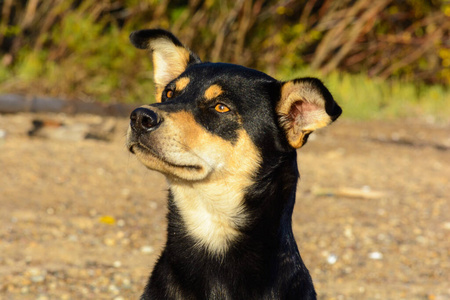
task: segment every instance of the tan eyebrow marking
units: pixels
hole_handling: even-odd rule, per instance
[[[223,93],[223,91],[221,87],[219,85],[215,84],[213,85],[212,85],[206,90],[204,95],[207,100],[210,100],[217,97]]]
[[[180,91],[186,88],[187,85],[189,84],[190,80],[188,77],[183,77],[176,81],[175,86],[176,86],[176,90],[179,91]]]

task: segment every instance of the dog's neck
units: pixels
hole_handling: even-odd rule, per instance
[[[170,226],[176,226],[178,230],[171,230],[190,239],[194,247],[206,249],[208,253],[221,257],[226,254],[230,247],[244,237],[250,231],[254,232],[251,236],[261,239],[261,244],[273,243],[270,238],[280,236],[281,231],[284,237],[291,234],[291,218],[295,195],[298,175],[295,156],[284,160],[269,169],[259,171],[263,179],[255,183],[251,178],[237,177],[233,174],[221,175],[220,180],[213,179],[199,182],[189,182],[174,180],[169,180],[170,189],[169,238],[171,233]],[[178,214],[182,218],[171,217],[171,214]],[[184,228],[181,233],[179,228]]]
[[[185,183],[179,182],[170,184],[170,190],[173,197],[173,201],[180,215],[187,234],[195,241],[196,246],[205,247],[209,252],[221,255],[225,253],[230,245],[240,234],[239,228],[243,227],[247,219],[247,215],[243,208],[244,191],[246,187],[246,183],[242,182],[236,182],[229,178],[225,178],[220,181],[212,181],[192,183]]]

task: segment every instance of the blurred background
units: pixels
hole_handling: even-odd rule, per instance
[[[450,51],[450,2],[443,0],[362,0],[256,1],[194,0],[190,1],[92,0],[2,0],[0,4],[0,92],[36,94],[88,101],[127,102],[152,102],[148,95],[151,84],[151,65],[145,54],[130,47],[128,36],[132,30],[158,27],[170,30],[205,61],[220,61],[241,64],[264,71],[280,79],[287,79],[308,74],[321,76],[346,108],[345,115],[353,118],[392,117],[428,114],[441,117],[449,115]]]
[[[245,0],[0,0],[0,299],[137,299],[165,242],[167,186],[164,177],[143,167],[125,147],[128,116],[134,107],[155,101],[149,52],[135,49],[127,39],[131,31],[157,27],[170,30],[205,61],[236,63],[261,70],[281,81],[309,75],[320,78],[343,108],[343,114],[331,127],[316,131],[297,153],[301,176],[293,219],[293,229],[303,258],[312,275],[320,300],[365,299],[450,300],[450,198],[450,2],[446,0],[302,0],[295,1]]]

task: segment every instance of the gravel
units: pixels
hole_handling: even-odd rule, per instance
[[[145,169],[124,147],[127,119],[106,119],[90,116],[17,114],[0,116],[0,222],[0,299],[138,299],[154,263],[165,242],[166,184],[163,176]],[[416,121],[389,122],[383,121],[359,122],[343,120],[317,133],[298,154],[301,179],[293,220],[293,228],[303,258],[311,273],[320,299],[424,299],[433,300],[450,299],[450,237],[449,201],[450,157],[450,126]],[[34,118],[61,120],[68,124],[115,123],[114,136],[108,140],[85,139],[70,141],[47,137],[30,138],[27,134]]]

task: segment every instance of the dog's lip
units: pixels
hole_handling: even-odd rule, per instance
[[[136,155],[135,151],[136,147],[140,152],[144,152],[145,154],[150,155],[156,158],[162,162],[172,167],[196,170],[200,171],[203,167],[196,165],[181,165],[171,162],[157,154],[155,151],[148,147],[140,143],[136,142],[129,144],[128,147],[129,151]]]
[[[135,154],[135,153],[133,149],[133,147],[137,144],[135,143],[131,143],[133,144],[127,145],[128,150],[132,153]]]

